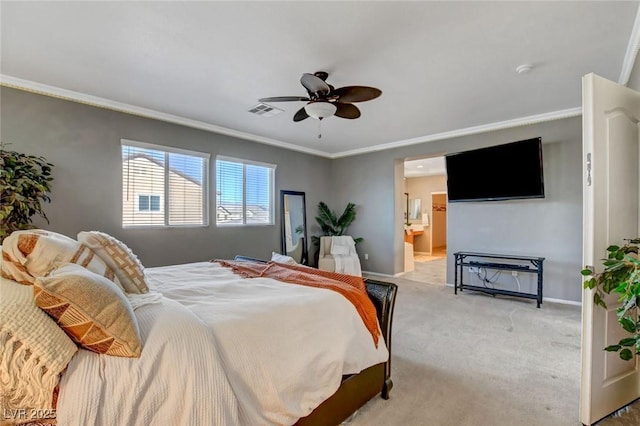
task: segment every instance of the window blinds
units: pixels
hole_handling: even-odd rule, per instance
[[[123,227],[152,226],[204,226],[208,224],[207,191],[209,155],[205,154],[137,142],[122,140],[122,221]]]
[[[226,157],[218,156],[216,160],[216,225],[256,225],[273,224],[274,173],[275,165],[253,162]]]

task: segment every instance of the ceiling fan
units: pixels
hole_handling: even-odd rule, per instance
[[[306,105],[296,112],[293,118],[294,123],[310,117],[320,120],[333,115],[347,119],[355,119],[361,116],[360,110],[352,102],[362,102],[374,99],[380,96],[382,91],[374,87],[360,86],[346,86],[337,89],[326,82],[329,73],[322,71],[318,71],[313,74],[304,73],[299,81],[307,91],[309,97],[292,96],[270,97],[258,99],[262,102],[306,101]]]

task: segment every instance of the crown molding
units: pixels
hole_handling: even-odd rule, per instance
[[[626,85],[628,82],[640,48],[640,7],[639,5],[637,12],[625,55],[619,80],[619,84]]]
[[[60,99],[76,102],[95,107],[112,110],[142,117],[149,118],[234,137],[275,146],[286,149],[323,157],[331,158],[331,153],[303,147],[273,139],[204,122],[186,118],[108,99],[56,87],[3,74],[0,74],[0,86],[12,88]]]
[[[556,120],[577,116],[582,113],[581,107],[563,110],[471,127],[382,144],[374,146],[335,153],[330,153],[303,147],[285,142],[182,117],[90,95],[1,74],[0,75],[0,86],[7,87],[97,107],[186,126],[225,135],[331,159],[363,154],[406,146],[486,132]]]
[[[331,159],[362,154],[395,148],[453,138],[487,132],[528,125],[578,116],[582,114],[582,107],[578,107],[568,109],[519,118],[477,126],[439,133],[426,136],[393,142],[370,147],[336,153],[331,156]]]

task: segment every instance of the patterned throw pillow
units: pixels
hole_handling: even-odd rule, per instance
[[[58,384],[60,375],[77,351],[77,346],[57,325],[52,319],[36,306],[31,288],[7,279],[0,278],[0,361],[0,375],[1,379],[0,394],[0,416],[13,410],[26,410],[27,414],[35,410],[51,411],[54,406],[54,391]],[[0,424],[9,417],[0,417]]]
[[[114,272],[101,258],[97,256],[87,247],[67,236],[50,231],[35,229],[33,230],[15,231],[4,240],[2,247],[3,260],[0,265],[0,271],[2,276],[26,285],[32,285],[37,277],[43,277],[62,263],[75,263],[95,273],[103,276],[122,287]]]
[[[112,282],[105,278],[75,264],[70,263],[53,271],[46,277],[38,277],[34,284],[35,303],[54,319],[59,326],[77,343],[84,348],[98,353],[123,357],[140,357],[141,345],[138,325],[131,306],[124,293]]]
[[[117,239],[105,233],[94,231],[88,232],[84,231],[77,234],[78,241],[90,248],[111,268],[113,269],[122,286],[127,293],[147,293],[149,290],[144,272],[144,267],[132,251],[123,243]]]

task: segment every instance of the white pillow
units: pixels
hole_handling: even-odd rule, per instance
[[[77,234],[78,241],[88,247],[112,269],[124,289],[126,293],[148,293],[149,290],[143,266],[135,254],[122,242],[110,235],[99,231],[84,231]]]
[[[0,360],[0,375],[3,381],[2,385],[7,391],[0,400],[1,404],[0,411],[5,410],[27,409],[27,413],[34,409],[49,410],[53,408],[53,394],[59,380],[60,375],[78,349],[76,345],[50,317],[36,306],[33,294],[33,287],[20,284],[8,279],[0,278]]]
[[[284,255],[274,252],[272,252],[271,262],[272,261],[279,263],[282,263],[292,265],[297,265],[297,263],[292,257]]]
[[[75,263],[114,282],[122,289],[122,286],[113,269],[108,267],[106,263],[89,248],[77,241],[62,234],[40,229],[13,231],[3,242],[2,252],[3,260],[0,264],[0,272],[3,277],[26,285],[32,285],[36,278],[45,276],[61,263]]]

